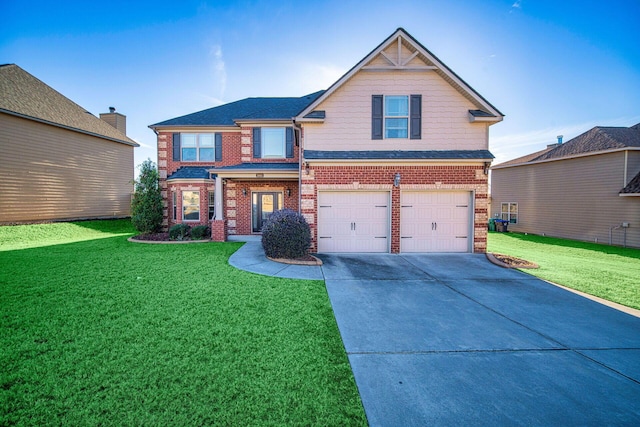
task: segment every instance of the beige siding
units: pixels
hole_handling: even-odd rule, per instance
[[[624,164],[624,152],[613,153],[493,170],[491,187],[492,215],[499,214],[502,202],[518,202],[518,224],[509,224],[509,230],[592,242],[609,243],[609,231],[612,226],[628,221],[631,227],[627,229],[627,246],[640,247],[640,197],[620,197],[618,194],[622,187]],[[620,229],[612,231],[612,243],[618,245],[623,244],[624,231]]]
[[[305,149],[314,150],[479,150],[488,148],[487,123],[469,123],[468,110],[477,108],[450,85],[434,72],[394,71],[360,71],[317,107],[316,110],[326,110],[326,121],[321,124],[305,124]],[[422,94],[422,140],[400,139],[371,140],[371,98],[373,94],[394,95]]]
[[[0,113],[0,223],[30,221],[129,216],[134,166],[133,161],[133,147]]]
[[[628,151],[627,168],[627,173],[626,180],[623,182],[625,187],[640,171],[640,151]]]

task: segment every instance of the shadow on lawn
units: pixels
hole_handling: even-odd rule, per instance
[[[640,259],[640,249],[619,247],[602,244],[557,238],[530,234],[517,233],[513,232],[505,233],[490,232],[490,234],[500,235],[502,237],[533,243],[537,243],[561,247],[573,248],[593,251],[608,254],[632,258]]]

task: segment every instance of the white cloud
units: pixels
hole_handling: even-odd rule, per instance
[[[223,56],[222,47],[217,44],[211,48],[210,52],[211,62],[211,66],[213,74],[214,84],[215,85],[214,89],[217,89],[217,99],[224,99],[226,88],[227,80],[227,76],[225,64]]]
[[[516,0],[512,5],[511,7],[517,9],[521,9],[522,0]]]

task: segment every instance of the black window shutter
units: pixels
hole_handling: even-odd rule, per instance
[[[215,133],[215,161],[222,161],[222,134],[220,133]]]
[[[421,106],[422,104],[421,99],[421,95],[410,95],[410,139],[421,139]]]
[[[294,157],[294,153],[293,132],[293,128],[291,127],[287,127],[286,130],[286,158],[292,158]]]
[[[383,95],[372,95],[372,139],[383,139]]]
[[[253,157],[256,158],[261,158],[261,128],[259,127],[254,127],[253,130]]]
[[[173,161],[180,161],[181,157],[180,158],[181,150],[180,137],[180,133],[173,133],[172,145],[173,153]]]

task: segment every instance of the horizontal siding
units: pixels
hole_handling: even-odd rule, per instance
[[[360,71],[350,80],[338,89],[315,109],[327,111],[324,123],[315,125],[305,124],[305,149],[312,150],[479,150],[488,148],[486,123],[469,123],[468,110],[477,108],[444,80],[434,72],[380,71]],[[422,140],[403,139],[371,140],[371,98],[373,94],[394,95],[422,94]]]
[[[509,224],[509,230],[601,243],[609,243],[609,231],[611,227],[622,222],[629,222],[631,227],[627,229],[627,246],[640,247],[640,198],[618,196],[623,180],[624,152],[615,153],[564,160],[517,167],[493,170],[491,180],[491,208],[493,216],[500,214],[501,202],[518,202],[518,224]],[[612,244],[622,245],[624,233],[621,229],[612,232]]]
[[[0,114],[0,215],[0,223],[65,219],[129,216],[134,166],[133,161],[133,147],[11,116]]]
[[[627,168],[627,172],[626,181],[623,183],[625,187],[640,171],[640,151],[631,151],[628,153]]]

